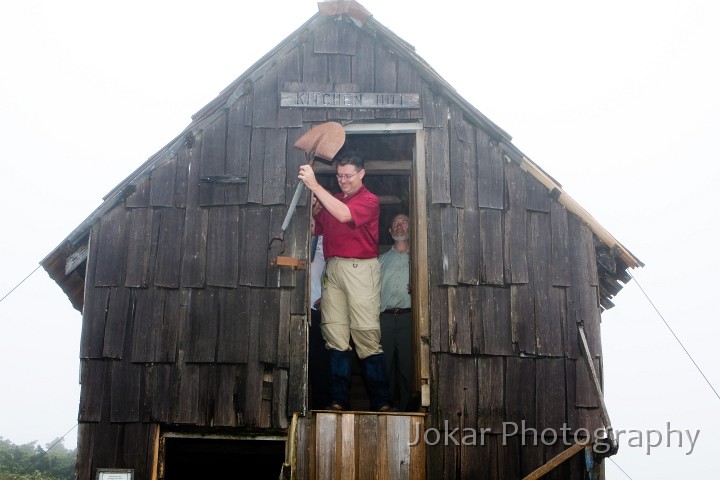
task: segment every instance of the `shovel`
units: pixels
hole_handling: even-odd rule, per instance
[[[315,157],[319,157],[327,161],[331,161],[345,142],[345,131],[341,124],[334,122],[326,122],[315,127],[304,134],[294,143],[293,147],[305,151],[307,164],[312,166]],[[288,227],[295,210],[301,194],[303,190],[304,183],[299,181],[280,230],[271,240],[267,250],[271,249],[273,242],[278,241],[281,243],[281,247],[280,254],[284,253],[285,248],[284,237],[284,233]]]

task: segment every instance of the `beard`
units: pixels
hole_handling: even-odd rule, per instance
[[[391,236],[394,241],[408,241],[409,237],[409,235],[407,234],[393,234]]]

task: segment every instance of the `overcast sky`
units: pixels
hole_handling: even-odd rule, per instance
[[[720,261],[717,248],[720,117],[720,70],[718,66],[720,3],[712,1],[476,1],[365,0],[362,4],[382,23],[411,44],[457,91],[513,137],[514,144],[561,183],[566,190],[647,266],[632,272],[715,387],[720,387],[720,317],[715,306]],[[126,0],[122,2],[25,0],[0,6],[0,226],[0,297],[11,289],[100,204],[103,195],[188,126],[192,115],[318,10],[311,0],[278,0],[270,2]],[[603,343],[606,402],[615,429],[643,431],[642,446],[625,436],[613,461],[633,479],[711,478],[717,476],[720,402],[633,281],[615,299],[617,307],[603,315]],[[77,421],[80,315],[42,269],[0,304],[0,436],[19,444],[36,440],[44,445],[72,428]],[[668,422],[673,430],[701,431],[692,450],[685,432],[680,447],[676,433],[667,447]],[[663,446],[647,449],[647,430],[661,431]],[[629,478],[610,461],[606,468],[608,480]],[[76,429],[64,441],[74,448]]]

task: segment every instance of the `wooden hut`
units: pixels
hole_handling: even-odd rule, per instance
[[[521,479],[545,464],[551,479],[599,478],[602,461],[597,449],[609,425],[599,386],[602,375],[600,317],[640,261],[565,193],[560,185],[512,144],[510,136],[458,95],[409,45],[382,25],[355,1],[321,2],[317,13],[192,117],[191,124],[109,193],[101,205],[41,262],[82,315],[78,460],[78,479],[89,480],[116,469],[142,479],[224,478],[254,469],[256,478],[316,478],[458,478]],[[381,198],[381,226],[402,210],[411,215],[415,388],[422,394],[420,411],[383,414],[364,411],[361,397],[355,411],[339,413],[309,411],[307,370],[309,210],[306,192],[285,236],[285,251],[267,247],[286,214],[305,155],[292,145],[306,131],[325,120],[343,123],[349,147],[359,150],[367,162],[366,186]],[[333,168],[317,164],[318,175],[331,188]],[[392,241],[381,235],[384,247]]]

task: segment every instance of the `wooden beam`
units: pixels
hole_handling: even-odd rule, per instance
[[[412,167],[412,160],[365,160],[365,166],[366,174],[371,175],[409,175]],[[316,174],[333,174],[337,171],[335,165],[330,165],[323,163],[315,163],[313,168]]]
[[[554,457],[546,463],[523,478],[523,480],[537,480],[560,465],[583,449],[589,443],[589,439],[575,444]]]
[[[65,268],[65,275],[67,276],[86,260],[88,256],[88,242],[85,242],[72,254],[66,259]]]

